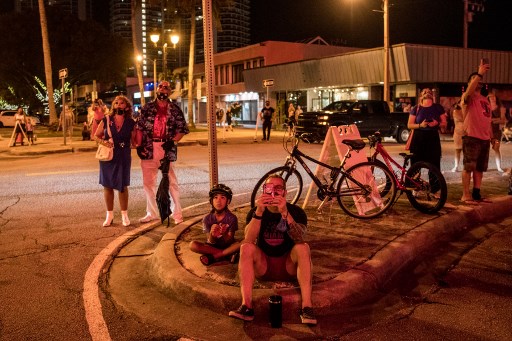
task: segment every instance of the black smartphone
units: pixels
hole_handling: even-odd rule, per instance
[[[268,183],[263,185],[263,193],[272,195],[273,198],[274,196],[273,184]]]
[[[489,59],[487,58],[482,58],[481,62],[484,66],[485,65],[489,64]]]

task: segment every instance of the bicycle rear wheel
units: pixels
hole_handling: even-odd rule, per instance
[[[387,167],[381,163],[371,162],[362,162],[348,169],[339,181],[337,188],[337,199],[340,206],[347,214],[353,217],[363,219],[374,218],[384,213],[394,202],[396,194],[396,185],[394,181],[388,181],[393,178],[391,173]],[[348,175],[360,182],[365,187],[362,188],[347,177]]]
[[[302,178],[300,174],[296,169],[292,169],[286,166],[282,166],[271,170],[264,175],[257,183],[252,193],[251,198],[251,207],[254,207],[256,198],[262,193],[262,187],[268,177],[272,174],[276,174],[281,176],[285,180],[287,193],[286,196],[287,202],[292,204],[296,204],[300,197],[302,192],[303,184]]]
[[[438,212],[444,205],[447,199],[447,185],[444,177],[437,167],[427,162],[416,162],[411,166],[407,172],[406,182],[406,186],[409,190],[405,191],[408,199],[413,207],[421,212],[430,214]]]

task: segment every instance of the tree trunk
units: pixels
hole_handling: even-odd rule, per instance
[[[48,102],[50,114],[50,124],[58,122],[55,104],[54,99],[54,93],[52,77],[51,52],[48,38],[48,34],[46,14],[43,0],[38,0],[40,19],[42,39],[42,45],[43,49],[46,84],[48,98]],[[65,92],[61,95],[65,96]]]
[[[195,15],[195,10],[192,10],[190,19],[191,23],[190,46],[189,55],[188,78],[188,126],[194,128],[195,128],[194,115],[194,98],[193,100],[194,94],[194,67],[195,45],[196,26]]]
[[[138,6],[138,0],[131,0],[131,19],[132,37],[132,41],[134,56],[136,59],[140,54],[137,43],[137,30],[135,17],[136,13],[136,10]],[[141,97],[140,96],[141,106],[145,105],[144,91],[144,87],[142,71],[141,62],[136,62],[135,65]]]

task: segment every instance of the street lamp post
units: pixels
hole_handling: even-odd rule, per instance
[[[384,91],[383,93],[384,101],[390,105],[389,82],[389,66],[390,62],[389,49],[389,19],[388,4],[388,0],[383,0],[384,24],[384,74],[383,78],[384,86]]]
[[[167,79],[167,50],[168,44],[165,42],[163,45],[163,54],[162,67],[163,77]],[[150,36],[150,40],[153,42],[155,47],[157,47],[158,42],[160,38],[160,33],[159,35],[158,31],[154,31]],[[174,50],[176,48],[176,44],[178,43],[180,38],[178,34],[174,33],[170,35],[170,40],[173,45]],[[156,71],[156,66],[155,69]]]
[[[166,79],[167,79],[167,43],[164,43],[163,48],[163,67],[162,65],[163,71],[163,78]]]

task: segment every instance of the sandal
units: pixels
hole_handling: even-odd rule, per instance
[[[475,206],[479,205],[479,202],[476,200],[470,199],[466,199],[468,200],[460,200],[460,202],[462,205],[466,205]]]
[[[205,254],[200,256],[200,260],[203,265],[208,266],[216,262],[216,259],[212,256],[214,255],[209,254]]]

